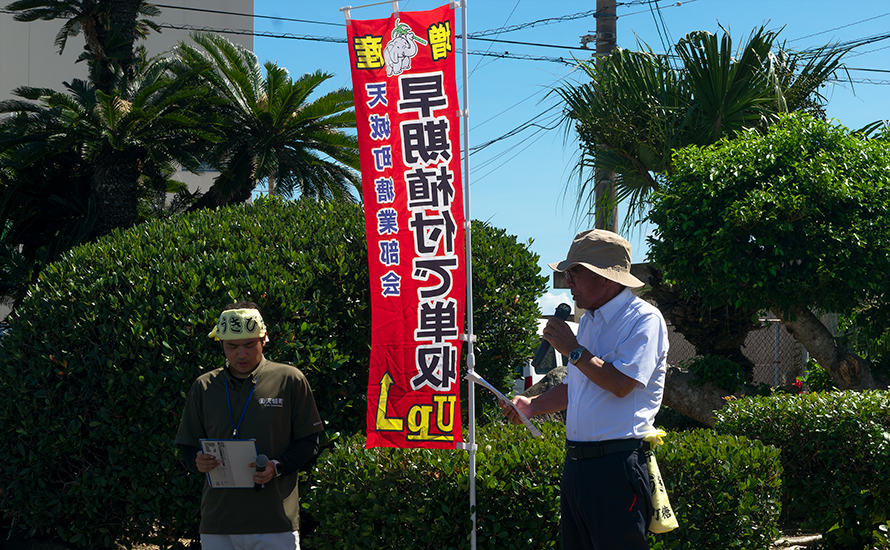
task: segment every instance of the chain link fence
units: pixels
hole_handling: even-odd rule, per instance
[[[769,314],[760,319],[763,327],[749,333],[742,348],[744,355],[754,363],[754,384],[763,383],[773,387],[789,385],[806,372],[806,365],[809,358],[805,349],[794,338],[777,318]],[[668,325],[670,346],[668,357],[668,363],[675,366],[684,361],[697,357],[694,346],[687,341],[680,333],[675,332],[672,325]],[[837,335],[837,315],[829,314],[821,318],[833,335]]]

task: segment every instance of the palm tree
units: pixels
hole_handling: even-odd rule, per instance
[[[102,235],[116,228],[126,228],[138,223],[138,204],[147,186],[165,188],[174,163],[196,170],[212,143],[219,139],[215,116],[210,109],[215,101],[205,86],[195,85],[199,72],[184,72],[179,67],[177,77],[172,76],[170,60],[148,60],[133,79],[119,72],[109,94],[81,80],[65,83],[68,93],[42,88],[20,87],[13,92],[18,96],[29,101],[11,100],[0,102],[0,113],[15,113],[0,129],[0,153],[5,153],[11,166],[19,171],[36,163],[52,163],[61,155],[77,154],[79,161],[89,165],[90,201],[97,220],[91,236]]]
[[[246,201],[260,180],[267,178],[274,181],[276,192],[286,197],[296,194],[321,200],[355,200],[351,191],[360,191],[358,138],[343,131],[356,127],[352,91],[341,88],[310,101],[310,96],[332,75],[318,71],[292,80],[285,69],[269,61],[262,66],[252,52],[217,35],[194,33],[190,37],[199,47],[181,43],[175,53],[183,64],[195,70],[212,67],[202,75],[224,101],[218,113],[226,121],[225,140],[218,143],[209,161],[218,167],[221,173],[207,193],[192,208],[212,207]]]
[[[625,224],[644,218],[649,195],[661,186],[662,176],[671,172],[671,152],[688,145],[707,145],[725,137],[732,137],[745,128],[764,128],[777,119],[777,113],[792,110],[820,111],[825,102],[818,89],[841,68],[840,61],[847,49],[829,46],[811,52],[793,53],[775,46],[779,34],[760,27],[738,51],[734,51],[732,40],[724,28],[722,38],[704,31],[687,34],[674,47],[679,63],[675,63],[669,55],[659,55],[652,52],[617,49],[600,64],[581,62],[579,66],[591,80],[587,83],[555,89],[565,102],[565,127],[567,136],[575,130],[582,144],[575,170],[578,205],[588,204],[594,192],[596,168],[618,174],[616,185],[618,203],[626,200],[632,215]],[[600,204],[595,209],[611,209],[614,204]]]
[[[747,40],[736,52],[729,34],[724,28],[722,38],[707,32],[689,33],[672,48],[678,60],[651,52],[617,49],[600,63],[579,63],[591,82],[556,89],[565,103],[565,133],[576,132],[582,145],[575,169],[578,208],[592,203],[593,212],[580,212],[600,219],[620,202],[625,202],[631,214],[625,222],[625,228],[645,218],[651,194],[661,189],[665,175],[672,173],[672,151],[690,145],[705,146],[750,128],[763,129],[778,119],[778,113],[790,110],[820,111],[825,99],[818,93],[821,86],[838,71],[846,49],[828,46],[810,53],[792,53],[776,46],[778,33],[759,28]],[[678,332],[696,347],[697,355],[723,355],[742,365],[749,380],[753,379],[753,365],[740,350],[748,331],[757,327],[756,312],[727,307],[717,310],[705,308],[700,300],[663,281],[661,272],[653,271],[649,295]],[[613,203],[608,192],[596,203],[596,173],[615,173]]]
[[[160,27],[148,18],[160,15],[160,9],[144,0],[17,0],[6,6],[7,10],[20,12],[14,16],[15,20],[25,22],[44,20],[64,19],[65,23],[54,38],[60,54],[64,51],[68,38],[83,33],[88,53],[82,54],[78,60],[87,60],[90,70],[90,80],[102,91],[109,91],[116,68],[128,74],[135,57],[134,43],[137,38],[144,39],[152,29],[158,32]]]
[[[23,165],[14,153],[0,154],[0,252],[0,299],[14,309],[25,295],[29,285],[35,282],[43,266],[57,259],[69,249],[88,240],[96,218],[90,210],[90,169],[73,148],[39,162]]]

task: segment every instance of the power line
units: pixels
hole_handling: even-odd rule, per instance
[[[468,38],[475,38],[508,32],[580,19],[590,17],[596,17],[596,10],[587,11],[558,17],[548,18],[526,23],[486,30],[468,34]],[[306,20],[274,16],[261,15],[181,6],[154,4],[161,8],[210,13],[225,15],[305,23],[344,27],[346,24]],[[615,6],[627,6],[657,3],[660,0],[635,0],[628,2],[617,2]],[[684,3],[693,2],[697,0],[688,0],[684,2],[678,2],[667,7],[674,7]]]
[[[167,23],[163,23],[158,26],[165,29],[204,32],[209,32],[220,34],[245,35],[281,39],[314,41],[331,43],[346,44],[348,39],[328,36],[296,35],[288,33],[275,33],[242,29],[199,27],[191,25],[174,25]],[[506,52],[497,52],[469,50],[466,52],[470,55],[510,59],[553,62],[568,65],[575,65],[574,58],[553,57],[529,55]],[[460,52],[460,47],[455,51]]]
[[[183,6],[176,6],[159,4],[154,5],[161,8],[176,9],[185,11],[189,11],[220,14],[221,15],[237,16],[241,17],[265,19],[294,22],[334,26],[341,27],[345,26],[344,24],[298,19],[276,16],[271,16],[252,14],[207,9]]]
[[[847,67],[846,70],[851,71],[864,71],[873,72],[890,73],[890,70],[884,69],[859,68],[855,68]]]
[[[822,31],[805,36],[788,41],[792,42],[805,39],[824,34],[848,27],[873,20],[890,15],[890,12],[888,12],[877,16],[862,20],[823,31]]]
[[[210,32],[218,34],[245,35],[259,37],[347,44],[346,38],[326,36],[300,35],[241,29],[201,27],[190,25],[175,25],[161,22],[158,27],[176,30]],[[512,53],[508,51],[499,52],[468,50],[468,55],[508,59],[548,62],[572,66],[576,64],[575,58],[542,56]],[[591,51],[584,47],[558,46],[524,42],[482,38],[480,35],[491,34],[498,30],[491,30],[478,33],[469,33],[466,38],[516,45],[523,45],[535,47],[553,47],[570,50]],[[159,6],[192,11],[200,11],[247,17],[253,17],[339,26],[343,25],[316,21],[295,19],[272,16],[263,16],[194,8],[159,5]],[[852,49],[890,38],[890,33],[862,38],[838,44],[838,46]],[[558,18],[550,18],[512,27],[504,27],[506,33],[519,27],[525,28],[554,21],[570,20],[593,12],[583,12]],[[653,4],[660,0],[639,0],[634,2],[617,3],[616,5]],[[868,79],[850,80],[855,83],[876,84],[883,85],[887,82]],[[18,12],[0,9],[0,13],[13,15]],[[887,72],[879,69],[854,69],[858,70],[871,70],[877,72]],[[675,7],[684,2],[679,2],[665,7]],[[684,3],[689,3],[697,0],[688,0]]]
[[[341,38],[326,36],[298,35],[287,33],[274,33],[265,31],[261,31],[242,29],[200,27],[192,25],[175,25],[167,23],[160,23],[159,27],[168,29],[177,30],[208,32],[218,34],[222,34],[245,35],[259,37],[314,41],[346,44],[347,40],[345,37]]]

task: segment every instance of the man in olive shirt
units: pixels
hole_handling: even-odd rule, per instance
[[[175,442],[182,447],[186,465],[190,471],[206,474],[221,464],[215,457],[201,452],[200,439],[255,439],[258,453],[271,458],[265,469],[254,474],[253,481],[263,488],[213,488],[205,480],[201,505],[201,542],[203,550],[273,550],[299,550],[299,500],[296,472],[318,452],[318,434],[324,429],[309,385],[303,374],[295,367],[266,361],[262,352],[267,339],[266,329],[256,304],[248,301],[226,306],[210,336],[221,342],[226,361],[224,366],[200,376],[191,387]]]

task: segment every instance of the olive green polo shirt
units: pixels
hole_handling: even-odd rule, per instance
[[[304,375],[296,367],[267,361],[263,356],[258,366],[247,379],[240,380],[232,377],[227,365],[201,376],[192,384],[175,443],[200,448],[200,439],[233,439],[233,426],[239,425],[239,439],[256,439],[257,452],[273,459],[283,454],[294,441],[322,431],[323,427],[309,384]],[[260,492],[250,488],[212,488],[206,479],[202,495],[200,533],[205,534],[251,534],[296,531],[299,525],[299,500],[296,471],[289,475],[273,478]],[[226,393],[228,385],[228,404]]]

